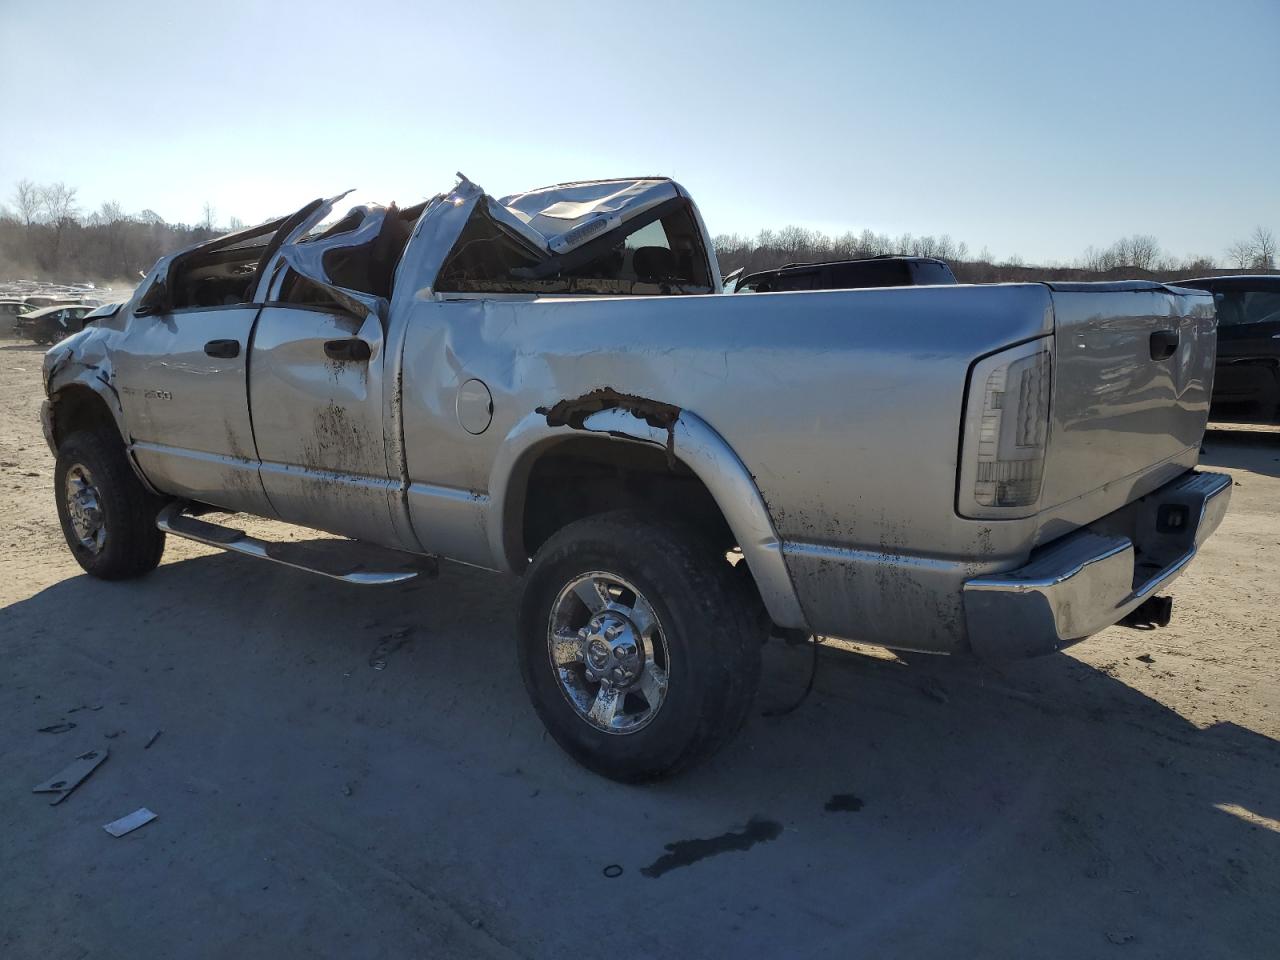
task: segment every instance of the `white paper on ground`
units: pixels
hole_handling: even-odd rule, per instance
[[[120,837],[155,819],[157,815],[144,807],[110,823],[104,825],[103,829],[115,837]]]

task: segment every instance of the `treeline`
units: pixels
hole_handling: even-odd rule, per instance
[[[866,230],[833,236],[793,225],[779,230],[764,230],[751,238],[732,233],[714,238],[722,272],[744,267],[748,273],[788,263],[866,257],[893,254],[935,257],[948,261],[962,282],[990,282],[1033,279],[1106,279],[1129,278],[1175,279],[1229,270],[1267,272],[1276,268],[1277,243],[1271,231],[1259,226],[1250,237],[1229,246],[1223,259],[1206,256],[1174,258],[1162,250],[1156,237],[1140,234],[1123,238],[1104,248],[1090,248],[1072,265],[1029,265],[1017,256],[995,259],[985,249],[974,255],[966,243],[945,235],[888,235]],[[201,224],[169,224],[152,210],[127,214],[118,203],[108,202],[86,214],[79,205],[76,188],[61,183],[39,184],[24,180],[15,185],[9,205],[0,206],[0,277],[63,280],[135,280],[161,256],[244,225],[236,217],[220,227],[214,209],[206,202]]]
[[[216,225],[213,209],[206,204],[204,221],[198,225],[170,224],[151,209],[127,214],[118,203],[108,202],[86,214],[79,205],[76,188],[61,183],[37,184],[24,179],[16,185],[8,205],[0,206],[0,278],[19,279],[126,281],[134,282],[163,255],[242,226],[234,217],[227,226]]]
[[[1048,266],[1027,264],[1018,255],[997,260],[985,249],[974,255],[966,243],[946,236],[904,234],[896,237],[867,230],[834,236],[818,231],[790,225],[780,230],[764,230],[753,237],[725,233],[713,239],[722,272],[726,274],[741,267],[748,273],[792,263],[898,255],[933,257],[948,261],[961,283],[999,282],[1038,279],[1077,280],[1134,279],[1175,279],[1231,271],[1271,272],[1276,268],[1277,243],[1271,231],[1259,226],[1250,237],[1229,247],[1225,261],[1206,256],[1176,258],[1163,251],[1154,235],[1138,235],[1122,238],[1106,248],[1090,248],[1073,264]]]

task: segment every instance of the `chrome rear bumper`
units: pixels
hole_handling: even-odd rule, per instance
[[[964,608],[969,641],[976,655],[992,659],[1019,658],[1052,652],[1115,624],[1181,573],[1222,520],[1230,498],[1232,479],[1226,474],[1190,472],[1120,510],[1037,550],[1027,565],[1002,574],[971,579],[964,586]]]

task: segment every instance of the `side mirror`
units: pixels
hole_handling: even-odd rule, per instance
[[[162,279],[157,279],[145,293],[134,311],[134,316],[141,317],[158,314],[165,312],[165,307],[167,300],[167,290]]]

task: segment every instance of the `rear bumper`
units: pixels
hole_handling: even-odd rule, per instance
[[[1083,639],[1116,623],[1180,574],[1222,521],[1230,498],[1232,479],[1226,474],[1189,472],[1120,510],[1039,549],[1025,566],[1005,573],[968,580],[964,587],[964,610],[969,641],[976,655],[992,659],[1018,658],[1046,654]]]

